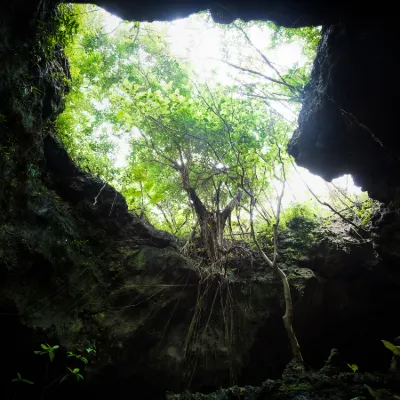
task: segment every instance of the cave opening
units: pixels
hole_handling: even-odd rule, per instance
[[[174,163],[182,165],[185,161],[198,177],[192,178],[203,203],[212,208],[216,207],[216,191],[225,202],[238,191],[239,181],[237,154],[223,150],[240,142],[246,152],[260,154],[264,158],[279,147],[286,153],[286,146],[295,129],[304,91],[308,81],[320,36],[320,27],[306,27],[294,29],[278,27],[271,22],[252,21],[248,23],[238,20],[228,24],[216,24],[208,11],[170,22],[139,23],[125,21],[95,6],[75,5],[75,14],[81,27],[66,50],[71,67],[71,92],[66,99],[66,109],[57,119],[58,132],[75,163],[118,189],[125,197],[129,208],[157,227],[180,237],[190,234],[197,216],[193,215],[193,199],[188,196],[180,181],[182,177]],[[339,179],[330,184],[300,167],[294,169],[288,159],[287,164],[288,186],[283,202],[285,207],[310,206],[316,210],[316,214],[327,215],[321,203],[332,202],[335,208],[343,209],[349,201],[359,204],[369,201],[368,196],[355,186],[350,177]],[[262,207],[271,214],[276,200],[273,188],[263,200]],[[280,183],[272,176],[267,178],[264,171],[264,185],[277,187]],[[227,132],[217,135],[224,129],[236,129],[236,138]],[[220,190],[214,188],[222,181]]]

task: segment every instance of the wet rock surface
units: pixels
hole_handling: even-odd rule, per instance
[[[299,126],[289,144],[289,153],[295,158],[296,163],[329,180],[347,173],[352,174],[356,184],[366,190],[373,199],[388,202],[398,197],[399,180],[400,144],[397,133],[398,122],[398,114],[390,111],[398,102],[397,97],[398,81],[390,82],[385,80],[391,75],[397,63],[394,53],[388,50],[394,46],[396,36],[392,30],[390,17],[373,19],[361,18],[324,27],[302,109],[299,118]]]
[[[278,400],[348,400],[371,399],[380,399],[385,400],[396,399],[397,385],[396,380],[393,376],[388,376],[369,374],[343,372],[335,374],[329,374],[322,370],[318,372],[305,372],[301,375],[294,374],[288,375],[281,380],[273,380],[269,379],[265,381],[259,387],[246,386],[242,387],[236,386],[209,394],[202,394],[196,393],[194,394],[186,393],[177,396],[172,394],[167,398],[177,400],[263,400],[269,399]]]

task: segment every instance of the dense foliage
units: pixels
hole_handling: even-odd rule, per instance
[[[286,172],[285,177],[292,174],[286,144],[295,127],[295,121],[319,38],[319,30],[315,28],[290,29],[278,28],[270,23],[255,22],[248,24],[238,21],[228,26],[214,24],[207,13],[192,17],[193,27],[219,30],[221,58],[209,57],[212,65],[204,75],[199,74],[192,61],[173,54],[169,34],[170,24],[148,24],[122,21],[111,29],[107,24],[107,14],[93,6],[75,6],[74,11],[80,26],[74,41],[65,49],[71,65],[72,89],[66,100],[66,110],[57,121],[59,131],[68,150],[78,164],[117,187],[126,197],[130,209],[157,226],[181,237],[196,233],[195,229],[207,236],[206,231],[216,231],[213,240],[220,241],[225,236],[246,238],[250,231],[250,199],[255,200],[255,223],[267,230],[274,222],[279,188],[282,184],[282,171]],[[276,56],[288,43],[303,43],[302,59],[287,67],[279,65],[269,58],[269,53]],[[263,48],[257,41],[259,37],[267,37],[266,44]],[[283,214],[284,225],[291,211]]]

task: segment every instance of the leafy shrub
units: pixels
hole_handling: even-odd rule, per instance
[[[356,210],[356,215],[360,218],[362,227],[366,227],[371,218],[372,213],[377,209],[377,205],[378,203],[372,199],[368,199],[363,202],[362,203]]]
[[[300,220],[308,222],[312,222],[316,223],[317,216],[315,210],[309,202],[307,203],[296,203],[289,207],[283,210],[281,217],[281,225],[290,228],[294,225],[297,225],[300,221]]]

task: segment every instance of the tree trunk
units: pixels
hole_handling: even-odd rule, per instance
[[[275,264],[275,270],[277,274],[280,278],[283,286],[284,291],[285,307],[285,313],[283,317],[284,325],[286,329],[289,339],[293,356],[296,361],[303,364],[303,359],[298,341],[293,328],[293,307],[291,295],[290,286],[286,274]]]
[[[187,193],[197,215],[200,226],[200,238],[209,258],[210,262],[217,262],[220,258],[221,250],[223,250],[224,244],[224,230],[228,219],[235,207],[240,203],[242,196],[242,192],[240,189],[237,194],[222,211],[219,211],[219,194],[220,186],[218,187],[217,194],[217,210],[213,212],[208,211],[194,189],[190,185],[188,169],[186,165],[177,165],[176,168],[180,171],[182,180],[183,187]]]
[[[278,204],[276,216],[277,219],[274,225],[274,252],[272,260],[266,255],[257,239],[257,238],[254,228],[254,216],[255,200],[254,196],[251,196],[250,211],[250,222],[251,234],[254,242],[262,257],[267,264],[281,280],[284,292],[285,308],[285,313],[283,317],[284,326],[287,332],[290,343],[293,358],[302,365],[304,363],[300,347],[293,328],[293,307],[289,282],[285,273],[278,265],[278,228],[281,208],[281,204],[284,191],[284,185],[278,200]]]
[[[200,220],[200,237],[204,247],[206,250],[210,261],[215,262],[219,259],[219,252],[220,248],[218,240],[218,228],[215,216],[211,213],[207,211],[206,216]]]
[[[224,248],[224,232],[227,221],[232,212],[241,199],[242,193],[239,191],[235,198],[224,208],[222,212],[211,212],[205,209],[204,205],[201,202],[201,207],[195,207],[196,212],[200,222],[200,236],[203,244],[207,251],[209,257],[212,262],[216,262],[220,259],[221,253]],[[193,203],[197,205],[200,200],[193,189],[191,189],[189,194]],[[196,202],[194,200],[196,196]]]

